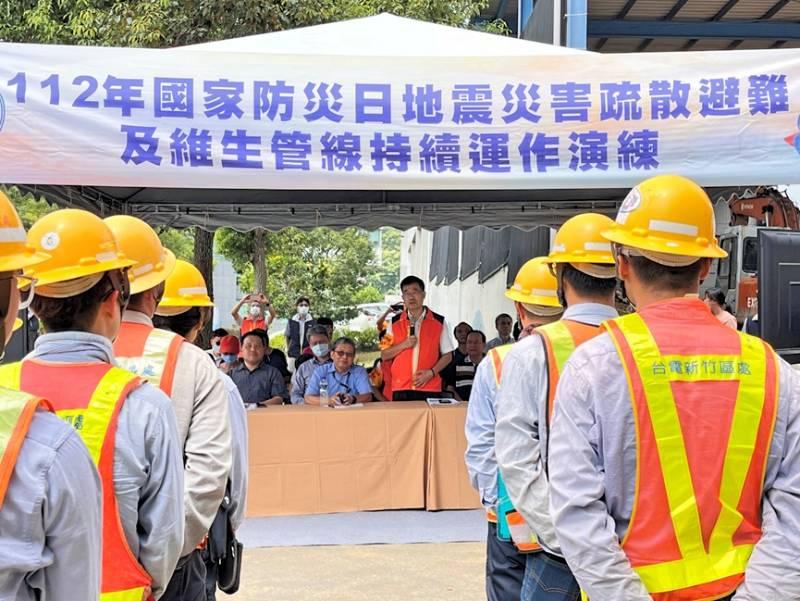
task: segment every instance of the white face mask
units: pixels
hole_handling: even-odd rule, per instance
[[[217,354],[219,354],[220,348],[220,343],[215,343],[213,344],[212,345],[212,351]]]
[[[305,305],[299,305],[297,309],[299,315],[304,316],[308,314],[309,310],[309,306]]]
[[[257,317],[261,314],[261,310],[259,306],[251,306],[249,310],[249,314],[253,317]]]

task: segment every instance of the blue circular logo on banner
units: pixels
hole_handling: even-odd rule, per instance
[[[3,97],[0,93],[0,131],[2,131],[4,124],[5,120],[6,112],[5,102]]]

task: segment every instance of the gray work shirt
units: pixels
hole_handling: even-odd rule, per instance
[[[551,510],[559,542],[575,577],[591,599],[623,599],[627,601],[650,601],[650,596],[633,570],[620,544],[628,529],[635,495],[636,443],[634,420],[627,380],[621,361],[610,336],[603,334],[581,345],[567,362],[557,389],[550,447]],[[781,359],[779,363],[779,398],[773,437],[768,457],[764,487],[762,537],[756,545],[747,567],[744,582],[733,596],[736,601],[759,601],[777,599],[800,599],[800,388],[800,375]],[[693,327],[685,320],[675,323],[690,335]]]
[[[119,513],[126,539],[133,554],[151,577],[154,596],[158,598],[168,583],[179,558],[184,535],[183,466],[175,417],[169,398],[158,389],[146,383],[131,392],[119,412],[114,452],[113,477]],[[34,349],[29,356],[45,362],[68,363],[103,362],[113,364],[113,352],[109,339],[93,334],[75,331],[46,334],[37,338]]]
[[[102,521],[101,512],[101,484],[91,458],[83,442],[73,428],[54,415],[40,410],[33,419],[14,468],[0,513],[0,600],[21,601],[93,601],[98,599],[100,591]]]
[[[273,397],[280,395],[285,403],[289,396],[283,377],[277,369],[264,363],[259,364],[255,369],[251,370],[243,362],[230,372],[230,376],[236,384],[245,404],[263,403]]]
[[[304,397],[307,386],[311,379],[316,368],[331,362],[330,355],[328,358],[321,361],[316,357],[308,360],[301,364],[295,371],[291,380],[291,394],[290,398],[292,404],[304,404]]]
[[[504,359],[496,409],[495,449],[497,461],[511,501],[534,532],[543,548],[552,553],[561,555],[549,508],[549,485],[545,467],[547,460],[546,450],[548,445],[546,422],[548,389],[548,369],[545,350],[541,337],[534,333],[515,344]],[[615,309],[606,305],[593,303],[581,303],[567,308],[561,318],[592,325],[597,325],[618,315]]]
[[[231,507],[230,512],[232,525],[235,531],[240,526],[244,519],[245,514],[248,482],[248,436],[247,413],[242,398],[236,385],[229,376],[220,372],[219,375],[225,386],[229,400],[229,413],[231,424],[232,456],[232,463],[229,477],[231,485]]]

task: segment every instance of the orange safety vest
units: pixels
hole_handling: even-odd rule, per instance
[[[36,412],[39,407],[52,411],[52,407],[46,400],[21,392],[5,388],[0,388],[0,509],[1,509],[18,457],[31,424]]]
[[[548,384],[547,413],[545,421],[549,442],[549,431],[554,405],[555,394],[560,375],[567,360],[579,345],[602,333],[601,327],[565,319],[538,327],[534,331],[542,338],[545,349],[548,369]],[[547,454],[546,449],[543,455],[546,461]]]
[[[51,402],[57,415],[72,425],[82,438],[99,473],[102,485],[103,512],[101,601],[141,601],[150,595],[151,578],[133,555],[122,528],[115,492],[113,478],[114,449],[118,414],[129,393],[141,384],[141,379],[126,371],[106,363],[62,364],[29,359],[0,367],[0,383],[6,387],[57,400]]]
[[[564,365],[578,345],[598,335],[601,331],[599,327],[570,320],[561,320],[535,328],[534,332],[541,337],[545,349],[548,371],[548,383],[547,414],[545,418],[545,426],[548,432],[554,406],[555,391]],[[535,535],[520,513],[513,508],[504,514],[512,539],[520,552],[532,552],[542,550]],[[490,350],[496,380],[498,387],[502,370],[502,361],[511,345]],[[543,459],[546,463],[547,450],[543,449],[542,454]],[[502,478],[498,470],[498,484],[502,485]]]
[[[255,320],[248,316],[243,318],[240,328],[240,333],[242,337],[249,332],[255,329],[261,329],[266,330],[266,322],[265,318],[261,317]]]
[[[159,388],[167,395],[171,397],[173,383],[180,346],[186,340],[178,334],[155,328],[149,325],[123,321],[113,347],[115,358],[119,366],[130,372],[140,376]]]
[[[765,471],[777,412],[778,366],[773,350],[760,339],[722,327],[713,315],[693,326],[690,338],[674,320],[644,311],[644,315],[633,314],[605,323],[618,352],[626,373],[636,426],[637,474],[632,517],[621,547],[655,601],[684,601],[721,598],[735,591],[742,581],[750,555],[761,536],[761,514]],[[691,342],[704,341],[700,350]]]
[[[392,392],[407,390],[418,390],[438,392],[442,391],[442,383],[441,378],[438,374],[433,377],[422,387],[417,389],[413,383],[413,375],[418,370],[432,368],[441,356],[440,351],[440,340],[444,323],[444,317],[435,313],[426,307],[424,318],[420,321],[419,330],[414,333],[418,338],[418,344],[413,348],[403,350],[392,360],[391,371],[391,386]],[[410,326],[407,311],[402,311],[392,319],[392,330],[393,344],[399,344],[408,338]]]

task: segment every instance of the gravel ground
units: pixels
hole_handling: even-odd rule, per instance
[[[261,548],[245,550],[241,591],[232,597],[219,593],[217,600],[257,601],[481,601],[485,599],[484,582],[485,543],[448,543],[439,544],[377,545]]]

